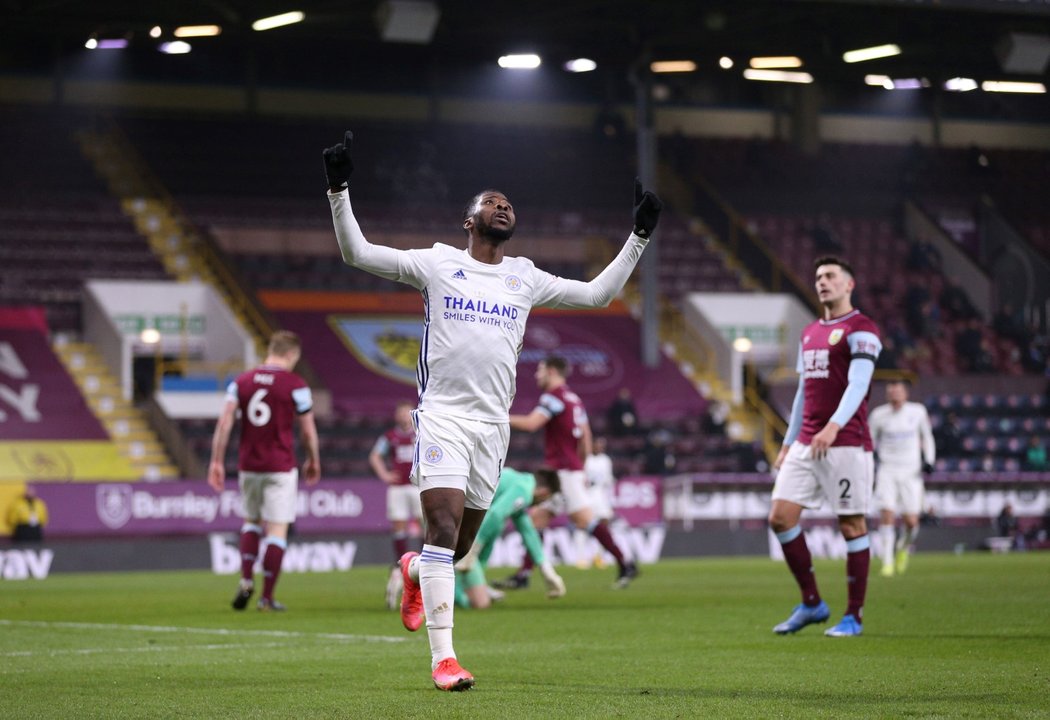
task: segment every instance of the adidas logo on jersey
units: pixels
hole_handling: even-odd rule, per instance
[[[466,279],[466,276],[462,269],[460,269],[455,272],[452,276],[453,279]]]

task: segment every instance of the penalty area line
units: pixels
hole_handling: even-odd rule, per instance
[[[397,636],[273,630],[187,627],[75,622],[59,621],[24,621],[0,619],[0,626],[121,631],[184,634],[197,634],[241,637],[246,636],[285,638],[311,638],[349,642],[376,642],[395,643],[404,642],[406,638]]]
[[[76,655],[134,653],[155,652],[200,651],[243,649],[251,649],[271,647],[288,647],[288,642],[268,642],[264,643],[206,644],[202,645],[132,647],[128,648],[89,648],[17,651],[0,653],[0,657],[19,657]]]

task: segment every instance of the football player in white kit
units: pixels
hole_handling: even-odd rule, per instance
[[[907,568],[909,557],[919,531],[919,517],[923,507],[924,489],[922,472],[932,467],[937,457],[930,419],[923,404],[908,401],[909,386],[907,380],[897,379],[886,383],[886,404],[873,409],[869,417],[869,424],[878,464],[875,490],[880,512],[880,534],[882,563],[881,575],[888,577],[904,572]],[[903,523],[902,532],[895,538],[895,513],[900,513]]]
[[[530,259],[504,255],[504,243],[511,238],[517,223],[513,207],[504,194],[495,190],[480,191],[465,209],[461,226],[468,237],[466,250],[439,243],[430,248],[404,251],[367,242],[352,211],[348,189],[353,164],[350,153],[353,134],[348,131],[343,142],[323,152],[335,233],[345,263],[385,278],[407,284],[421,291],[424,307],[424,326],[417,368],[418,404],[413,415],[417,430],[416,457],[411,479],[420,488],[426,533],[421,554],[406,553],[401,559],[404,582],[401,609],[402,623],[412,632],[426,622],[432,657],[432,679],[438,690],[469,690],[476,679],[459,665],[452,643],[455,574],[453,562],[468,552],[492,498],[507,453],[509,438],[509,410],[516,388],[516,368],[528,315],[533,307],[592,308],[607,306],[620,292],[637,263],[659,218],[662,202],[635,182],[634,230],[615,259],[590,283],[561,278],[536,268]]]
[[[607,439],[599,436],[594,438],[592,445],[592,452],[583,463],[587,482],[587,489],[591,510],[598,521],[608,525],[613,519],[612,497],[615,487],[612,459],[607,453]],[[592,562],[599,567],[605,566],[602,548],[594,548],[595,552],[591,552],[590,534],[577,528],[574,533],[574,540],[577,557],[576,566],[582,569],[589,568]]]

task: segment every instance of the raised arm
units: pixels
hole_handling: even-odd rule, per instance
[[[662,207],[660,199],[651,191],[644,191],[640,181],[635,179],[634,230],[617,256],[597,277],[588,282],[552,277],[551,297],[537,303],[545,306],[565,308],[587,308],[604,307],[610,304],[623,288],[638,262],[657,224]]]
[[[404,273],[400,257],[405,251],[369,243],[363,234],[351,207],[348,189],[349,179],[353,169],[353,162],[351,157],[352,131],[345,131],[344,142],[323,150],[323,156],[328,187],[328,193],[337,240],[345,263],[388,279],[401,280]]]

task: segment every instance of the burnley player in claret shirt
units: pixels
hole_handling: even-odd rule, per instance
[[[846,261],[833,257],[816,259],[816,290],[825,315],[802,330],[797,366],[800,378],[784,443],[774,466],[777,471],[769,522],[783,549],[785,559],[800,588],[802,600],[787,620],[773,627],[780,634],[796,633],[807,625],[827,621],[831,613],[818,591],[809,550],[799,524],[802,508],[818,508],[826,500],[838,517],[839,528],[846,541],[848,603],[843,619],[824,633],[832,637],[860,636],[870,559],[870,543],[865,519],[873,491],[873,453],[867,418],[868,391],[882,343],[875,323],[852,306],[851,295],[855,285],[853,270]]]

